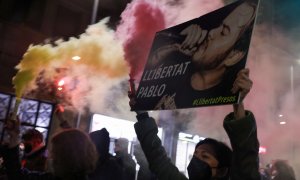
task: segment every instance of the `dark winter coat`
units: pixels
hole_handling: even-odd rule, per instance
[[[46,164],[48,156],[46,146],[44,146],[39,149],[31,153],[27,154],[25,154],[22,160],[22,165],[24,162],[24,166],[23,167],[31,171],[45,171],[46,169]]]
[[[6,172],[9,180],[64,180],[57,177],[56,177],[51,173],[30,171],[26,169],[22,169],[21,166],[19,159],[19,147],[17,146],[13,148],[7,148],[3,149],[4,166],[6,167]],[[88,178],[85,174],[82,174],[72,177],[72,180],[88,180]]]
[[[258,153],[259,145],[257,137],[256,125],[254,116],[251,112],[247,111],[245,119],[235,120],[232,112],[225,117],[224,123],[224,127],[230,139],[233,150],[233,163],[231,168],[230,179],[233,180],[259,180],[260,176],[258,168]],[[161,141],[157,135],[158,129],[154,119],[149,117],[147,113],[144,113],[137,115],[138,122],[135,125],[135,130],[138,138],[149,163],[149,166],[152,172],[161,180],[187,180],[188,178],[183,175],[167,156],[167,153],[162,145]]]
[[[136,170],[136,164],[134,160],[133,160],[131,155],[126,152],[118,152],[115,157],[120,166],[121,166],[122,170],[122,180],[135,180]]]
[[[96,168],[93,173],[89,174],[89,179],[92,180],[121,180],[122,176],[122,170],[115,158],[109,153],[109,148],[110,140],[109,133],[104,127],[103,129],[95,131],[91,133],[90,134],[91,139],[94,143],[98,152],[99,156],[99,157]]]

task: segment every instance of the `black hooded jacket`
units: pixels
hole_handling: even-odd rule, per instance
[[[258,153],[259,143],[257,138],[256,123],[253,114],[248,110],[245,118],[239,120],[235,120],[233,113],[228,114],[225,118],[223,125],[229,137],[233,151],[232,163],[230,173],[230,180],[261,180],[260,175],[258,167]],[[140,143],[149,163],[149,167],[152,172],[161,180],[187,180],[188,178],[183,175],[167,156],[167,154],[164,148],[161,143],[161,141],[157,135],[158,131],[156,123],[154,119],[149,117],[147,113],[144,113],[137,115],[138,122],[135,125],[135,130]]]
[[[114,157],[109,153],[109,148],[110,140],[109,133],[104,127],[103,129],[96,131],[90,133],[91,140],[93,141],[96,147],[99,154],[99,157],[95,171],[89,175],[89,179],[92,180],[120,180],[122,177],[122,172],[121,168],[118,164]]]

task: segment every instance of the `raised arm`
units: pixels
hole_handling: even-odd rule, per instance
[[[240,92],[240,101],[238,104],[234,104],[233,107],[234,112],[227,115],[225,118],[223,125],[229,137],[233,151],[233,155],[231,171],[231,180],[238,180],[242,179],[249,180],[260,180],[259,165],[259,158],[258,154],[259,146],[259,142],[257,136],[257,131],[256,122],[253,114],[249,111],[245,110],[243,102],[244,99],[249,92],[252,86],[252,82],[249,76],[249,69],[242,69],[238,74],[233,87],[232,92]]]
[[[237,75],[237,77],[233,85],[232,92],[234,93],[239,92],[240,94],[240,99],[238,104],[234,104],[233,106],[234,114],[235,119],[238,120],[243,118],[247,115],[246,114],[244,107],[243,101],[247,94],[249,93],[253,83],[251,79],[249,77],[249,69],[242,69]]]
[[[188,180],[182,173],[180,173],[178,169],[171,161],[162,145],[161,141],[157,135],[158,129],[156,122],[153,118],[149,117],[148,112],[144,111],[138,111],[136,116],[138,121],[134,126],[137,136],[142,148],[145,155],[148,161],[150,170],[156,175],[158,179],[167,180]],[[130,101],[129,103],[131,107],[134,103],[134,96],[131,94],[129,94]]]

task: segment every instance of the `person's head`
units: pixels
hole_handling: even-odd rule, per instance
[[[228,179],[229,175],[229,169],[231,165],[232,154],[232,150],[224,143],[210,138],[206,138],[198,143],[195,148],[194,154],[188,167],[188,172],[190,180],[205,180],[213,178],[224,179],[222,180]]]
[[[245,54],[245,52],[233,49],[235,45],[243,33],[249,28],[253,21],[255,16],[255,6],[248,2],[244,2],[236,7],[222,22],[217,28],[211,29],[207,35],[207,37],[199,47],[192,57],[193,61],[196,66],[196,69],[200,69],[209,70],[214,69],[222,64],[229,65],[235,64],[242,59]]]
[[[104,157],[103,158],[109,154],[109,149],[110,141],[109,132],[105,129],[107,128],[103,128],[100,130],[94,131],[89,134],[89,135],[91,139],[95,145],[100,157]]]
[[[87,134],[77,129],[66,129],[53,136],[51,140],[51,144],[50,155],[52,159],[52,167],[54,175],[55,175],[61,178],[68,179],[72,179],[72,177],[76,177],[84,175],[93,171],[96,165],[98,157],[97,152],[95,146]]]
[[[119,153],[128,153],[128,146],[129,142],[128,139],[124,138],[119,138],[115,140],[115,143],[114,150],[116,154]]]
[[[27,129],[23,134],[21,138],[24,146],[24,151],[25,153],[29,153],[35,150],[42,145],[43,145],[43,134],[39,131],[35,129]]]
[[[287,161],[283,160],[276,160],[272,163],[271,170],[271,176],[272,176],[274,180],[296,180],[294,171],[292,167],[292,166],[289,165]]]

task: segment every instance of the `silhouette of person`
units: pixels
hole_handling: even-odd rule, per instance
[[[122,176],[122,171],[121,167],[113,156],[109,153],[109,149],[110,141],[109,132],[105,129],[107,128],[102,128],[102,129],[92,132],[89,134],[91,138],[95,145],[99,155],[99,157],[96,168],[90,175],[89,173],[89,180],[95,180],[99,179],[104,180],[121,180]]]
[[[132,157],[128,152],[128,147],[129,143],[128,139],[124,138],[119,138],[115,140],[115,145],[114,150],[116,154],[115,157],[122,168],[122,180],[134,180],[135,178],[136,170],[136,166],[135,162],[132,158]]]
[[[23,149],[24,154],[22,158],[22,167],[26,168],[33,171],[45,171],[46,169],[46,164],[48,156],[47,148],[46,147],[44,143],[43,134],[39,131],[35,129],[29,129],[22,135],[21,139],[24,146],[24,151]]]

